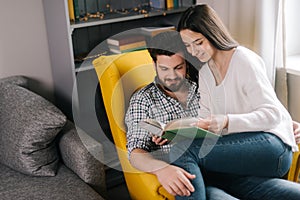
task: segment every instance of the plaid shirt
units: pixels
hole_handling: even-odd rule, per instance
[[[125,119],[125,122],[127,126],[127,147],[129,155],[134,148],[140,148],[152,153],[156,158],[162,159],[166,159],[166,155],[170,150],[170,144],[164,145],[156,145],[153,141],[152,143],[152,138],[148,131],[143,129],[138,126],[138,122],[145,119],[154,119],[161,122],[166,123],[172,120],[184,117],[196,117],[200,108],[199,101],[200,97],[197,91],[197,85],[193,82],[188,82],[189,86],[190,84],[187,100],[186,108],[183,107],[179,101],[167,95],[159,89],[154,81],[150,84],[135,93],[131,98]]]

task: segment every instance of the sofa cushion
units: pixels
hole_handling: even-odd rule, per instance
[[[98,142],[92,138],[82,130],[79,127],[75,128],[74,124],[68,121],[67,123],[61,132],[60,137],[58,142],[62,160],[64,164],[74,172],[86,183],[87,183],[100,194],[105,194],[106,189],[105,182],[104,158],[103,149],[102,144]]]
[[[0,164],[0,192],[1,196],[0,199],[11,200],[105,200],[101,196],[85,183],[75,174],[69,169],[64,165],[59,165],[57,175],[53,177],[36,177],[25,175],[21,173],[15,171],[5,166]]]
[[[0,82],[0,162],[8,166],[13,169],[26,174],[38,176],[54,176],[56,172],[58,161],[58,155],[54,141],[57,134],[62,128],[66,122],[66,117],[62,112],[51,103],[40,96],[20,86],[3,82]]]

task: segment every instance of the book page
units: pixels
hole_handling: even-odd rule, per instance
[[[179,129],[192,127],[192,124],[197,122],[198,120],[197,118],[193,117],[187,117],[189,118],[184,118],[176,119],[171,121],[165,126],[164,130],[168,130]]]
[[[142,128],[143,128],[147,130],[152,134],[160,137],[162,135],[164,127],[165,127],[165,124],[162,123],[152,119],[148,119],[141,121],[137,124]]]

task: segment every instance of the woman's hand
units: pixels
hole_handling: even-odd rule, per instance
[[[199,119],[197,123],[193,124],[199,127],[210,131],[215,133],[220,134],[222,133],[223,129],[228,127],[228,119],[227,115],[211,115],[213,116],[204,119],[202,118]]]
[[[300,144],[300,123],[299,123],[295,121],[293,121],[293,128],[295,139],[297,144]]]

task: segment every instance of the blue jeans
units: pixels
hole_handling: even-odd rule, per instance
[[[236,198],[240,199],[255,200],[279,200],[283,199],[292,200],[300,200],[300,184],[296,183],[286,180],[278,178],[261,177],[247,176],[242,176],[226,174],[218,173],[207,173],[204,175],[206,186],[206,195],[207,199],[212,200],[235,200]],[[210,190],[207,188],[211,188]]]
[[[191,181],[196,190],[186,199],[192,199],[201,200],[206,198],[205,184],[203,174],[210,172],[230,174],[245,176],[274,177],[282,177],[288,170],[290,166],[292,158],[291,148],[286,145],[276,136],[270,133],[260,132],[253,132],[249,133],[240,133],[224,136],[218,139],[210,138],[190,140],[178,141],[172,148],[170,154],[170,159],[173,164],[179,166],[197,177]],[[187,197],[181,197],[177,196],[176,199],[184,199]]]

